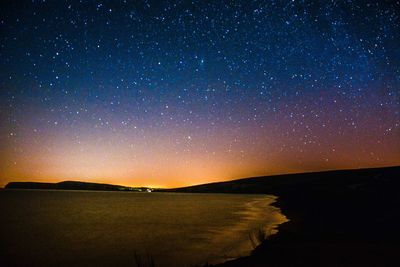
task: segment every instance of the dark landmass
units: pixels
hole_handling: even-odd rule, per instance
[[[250,256],[237,259],[218,265],[218,267],[299,266],[400,266],[400,166],[381,168],[322,172],[258,177],[172,189],[154,190],[160,192],[221,193],[273,194],[279,197],[275,205],[279,207],[290,221],[279,226],[279,232],[261,243]],[[67,181],[59,183],[13,182],[6,185],[5,189],[45,189],[78,190],[133,191],[144,191],[148,188],[134,188],[115,185]]]
[[[82,190],[103,191],[146,191],[148,188],[141,187],[139,188],[128,187],[119,185],[103,184],[99,183],[93,183],[74,181],[65,181],[57,183],[51,183],[29,182],[11,182],[6,185],[4,189],[27,189],[62,190]]]
[[[218,265],[222,267],[253,266],[400,266],[400,167],[381,168],[337,171],[259,177],[173,189],[163,191],[207,193],[258,193],[278,195],[279,199],[276,204],[290,221],[279,226],[279,231],[277,235],[272,236],[255,249],[251,256],[241,258]]]

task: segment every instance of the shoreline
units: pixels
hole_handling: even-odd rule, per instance
[[[215,258],[208,261],[200,262],[198,266],[204,266],[200,264],[207,264],[211,266],[222,264],[226,262],[238,259],[238,258],[250,256],[254,252],[255,247],[249,235],[253,236],[257,246],[261,244],[257,238],[258,231],[262,229],[265,234],[272,233],[271,235],[275,235],[278,227],[287,220],[280,210],[275,204],[277,197],[273,195],[252,195],[258,197],[245,204],[246,208],[241,212],[240,212],[242,219],[231,225],[224,227],[225,230],[218,236],[214,236],[216,241],[221,239],[230,240],[230,250],[224,250],[224,253]],[[245,235],[240,238],[236,238],[238,233],[245,233]],[[265,217],[267,214],[268,218]]]
[[[400,187],[400,167],[381,168],[324,172],[249,178],[225,182],[208,184],[183,188],[163,190],[154,190],[156,192],[216,194],[214,193],[271,195],[277,197],[271,206],[279,209],[281,213],[289,220],[277,226],[278,232],[265,240],[252,251],[250,255],[226,261],[222,263],[213,265],[207,264],[199,266],[233,267],[293,266],[400,266],[398,254],[400,250],[400,195],[398,191]]]
[[[289,221],[278,226],[278,233],[272,236],[263,242],[248,256],[239,258],[211,266],[222,267],[228,267],[295,266],[400,266],[400,258],[397,253],[400,249],[400,213],[398,209],[400,205],[400,166],[383,168],[350,170],[250,178],[175,189],[165,191],[200,193],[249,193],[268,194],[278,196],[277,201],[272,205],[279,208]]]
[[[400,168],[366,176],[355,184],[351,180],[336,187],[329,187],[318,186],[314,188],[298,187],[294,190],[282,191],[273,205],[278,208],[290,220],[279,225],[277,234],[271,236],[254,249],[251,255],[222,263],[214,266],[219,267],[232,267],[247,266],[251,267],[268,266],[400,266],[400,260],[398,256],[400,249],[400,214],[398,210],[400,206],[400,196],[397,191],[400,186]]]
[[[278,239],[283,226],[284,228],[287,224],[291,222],[291,219],[284,213],[279,205],[279,197],[275,196],[276,198],[274,202],[269,205],[280,210],[278,211],[288,220],[277,225],[273,230],[275,230],[278,232],[268,235],[266,239],[259,243],[257,247],[253,248],[249,253],[251,254],[240,257],[230,259],[226,261],[221,262],[214,264],[204,263],[206,264],[201,266],[224,267],[230,267],[251,266],[242,264],[254,264],[255,257],[254,254],[260,252],[265,246],[269,246],[269,242],[273,239]]]

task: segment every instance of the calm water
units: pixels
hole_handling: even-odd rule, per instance
[[[267,232],[273,232],[274,226],[286,220],[276,207],[269,206],[276,199],[272,196],[252,195],[152,193],[68,191],[1,190],[0,195],[0,262],[30,265],[60,265],[64,266],[111,265],[136,266],[138,261],[148,261],[151,257],[157,266],[192,266],[200,263],[221,261],[249,253],[252,248],[248,233],[264,226]]]

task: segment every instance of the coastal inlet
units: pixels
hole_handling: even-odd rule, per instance
[[[0,194],[0,209],[2,213],[0,220],[0,232],[1,260],[11,266],[19,265],[42,266],[48,265],[71,266],[104,265],[135,266],[140,262],[154,262],[156,266],[190,266],[206,263],[216,263],[249,254],[258,240],[251,235],[261,229],[268,234],[274,234],[276,226],[287,220],[278,208],[271,206],[277,197],[262,195],[205,194],[108,192],[80,191],[12,190],[2,190]]]

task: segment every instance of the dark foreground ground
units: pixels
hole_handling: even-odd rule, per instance
[[[279,233],[265,241],[255,250],[251,256],[238,259],[219,265],[220,267],[253,266],[400,266],[400,167],[391,167],[386,168],[351,170],[250,178],[227,182],[209,184],[172,190],[182,192],[259,193],[273,194],[280,197],[276,204],[291,221],[279,226]]]

